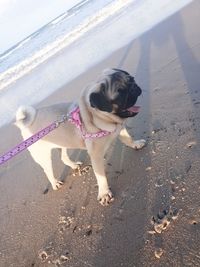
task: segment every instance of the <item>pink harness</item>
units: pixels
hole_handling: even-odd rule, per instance
[[[77,107],[75,109],[70,112],[68,120],[69,121],[73,124],[81,131],[81,135],[83,139],[89,139],[100,138],[108,135],[112,133],[113,132],[111,132],[104,130],[99,131],[95,133],[87,133],[85,130],[80,117],[80,109],[81,108]]]
[[[81,131],[81,135],[83,139],[87,139],[100,138],[108,135],[112,133],[111,132],[103,130],[96,133],[87,133],[85,130],[80,117],[80,111],[79,107],[75,107],[67,116],[63,116],[61,120],[56,121],[36,133],[13,148],[6,153],[1,156],[0,157],[0,165],[1,165],[9,160],[39,140],[48,134],[52,131],[60,126],[60,124],[68,120],[72,123]]]

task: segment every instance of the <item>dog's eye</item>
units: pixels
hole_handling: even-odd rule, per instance
[[[101,91],[104,95],[106,91],[106,87],[105,84],[102,83],[101,86]]]

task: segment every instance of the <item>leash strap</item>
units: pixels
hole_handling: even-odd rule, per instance
[[[0,165],[4,164],[6,162],[30,146],[48,134],[55,129],[59,127],[59,125],[67,119],[67,116],[62,116],[64,117],[60,120],[54,122],[45,128],[44,128],[33,135],[16,146],[0,157]]]
[[[64,115],[61,119],[54,122],[45,128],[44,128],[33,135],[16,146],[0,157],[0,165],[4,164],[6,162],[36,142],[48,134],[55,129],[59,127],[59,125],[67,120],[74,124],[81,132],[82,138],[85,139],[89,139],[100,138],[108,135],[112,133],[111,132],[103,130],[100,131],[96,133],[88,133],[84,130],[80,117],[80,111],[79,107],[74,107],[76,108],[72,110],[69,115]]]

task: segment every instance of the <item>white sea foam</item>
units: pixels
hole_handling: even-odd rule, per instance
[[[46,97],[90,67],[100,61],[112,52],[128,43],[132,40],[184,6],[192,0],[162,0],[152,0],[120,0],[112,1],[107,0],[101,8],[95,2],[85,1],[88,4],[83,12],[78,7],[73,14],[62,14],[62,17],[57,18],[48,25],[47,32],[43,28],[42,35],[39,32],[32,36],[31,42],[32,46],[27,48],[27,55],[24,60],[19,60],[19,56],[11,61],[4,62],[4,69],[0,75],[0,126],[11,120],[18,106],[24,104],[36,104]],[[66,23],[69,24],[69,20],[71,23],[67,32],[65,31]],[[76,13],[81,20],[77,26]],[[42,46],[37,47],[42,43]],[[52,39],[52,32],[54,34]]]
[[[114,2],[113,2],[96,13],[90,17],[85,19],[83,22],[74,29],[67,33],[66,35],[62,36],[53,42],[48,44],[38,51],[37,51],[32,55],[16,65],[3,72],[0,76],[0,90],[11,84],[23,76],[31,71],[36,67],[54,55],[58,52],[72,43],[82,36],[87,32],[103,21],[111,15],[111,11],[113,15],[114,14],[132,2],[132,0],[119,0]],[[19,44],[17,48],[22,47],[26,40]],[[59,22],[58,18],[56,22],[57,23]]]

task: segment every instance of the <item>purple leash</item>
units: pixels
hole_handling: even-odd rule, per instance
[[[0,157],[0,165],[4,164],[6,162],[21,152],[26,149],[33,144],[48,134],[55,129],[58,128],[61,123],[66,121],[67,117],[68,116],[63,116],[63,119],[59,120],[61,121],[56,121],[51,124],[45,128],[44,128],[33,135],[16,146]]]
[[[80,111],[79,107],[74,107],[76,108],[72,110],[69,115],[64,115],[61,120],[56,121],[51,124],[30,137],[19,144],[0,157],[0,165],[4,164],[6,162],[36,142],[48,134],[55,129],[59,127],[61,123],[65,122],[67,120],[74,124],[80,131],[83,139],[87,139],[100,138],[111,134],[111,132],[103,130],[98,131],[100,132],[94,133],[87,133],[84,129],[80,116]]]

